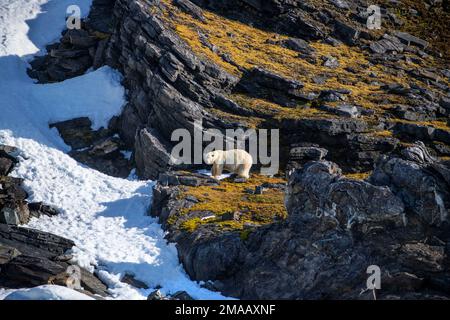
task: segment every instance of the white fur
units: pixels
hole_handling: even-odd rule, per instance
[[[250,171],[253,164],[253,159],[251,155],[244,150],[235,149],[226,151],[220,150],[210,152],[205,155],[205,163],[212,166],[212,175],[214,178],[218,178],[224,170],[238,175],[238,177],[248,179],[250,176]]]

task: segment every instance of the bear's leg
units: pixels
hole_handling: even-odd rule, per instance
[[[250,163],[244,163],[239,166],[238,175],[238,177],[248,179],[250,178],[250,170],[252,166],[252,164]]]
[[[216,179],[217,179],[222,175],[223,169],[223,165],[214,164],[212,168],[212,177]]]

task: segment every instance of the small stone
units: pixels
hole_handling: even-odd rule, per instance
[[[147,298],[147,300],[156,301],[164,300],[164,297],[160,290],[156,290],[151,293],[150,294]]]
[[[330,2],[338,8],[341,9],[348,9],[350,8],[348,3],[344,0],[329,0]]]
[[[143,289],[148,289],[149,287],[143,282],[139,280],[135,279],[135,276],[130,274],[125,274],[121,280],[121,282],[126,283],[136,288]]]
[[[177,292],[170,297],[174,298],[176,300],[181,300],[185,301],[194,300],[187,292],[183,291],[179,291]]]
[[[4,207],[4,208],[0,210],[0,223],[11,225],[19,225],[20,223],[19,215],[18,215],[16,210],[12,209],[13,208]]]
[[[324,60],[323,66],[330,68],[336,68],[340,65],[338,59],[334,57],[330,56],[326,56],[328,57],[322,57],[323,62]]]
[[[255,194],[258,195],[262,195],[264,192],[264,187],[262,186],[256,186],[255,189]]]

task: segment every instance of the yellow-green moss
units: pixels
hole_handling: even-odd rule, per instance
[[[248,240],[249,237],[252,232],[252,230],[250,229],[246,229],[241,231],[240,236],[241,240],[244,241]]]
[[[380,137],[387,137],[385,138],[393,137],[393,132],[388,130],[385,130],[381,131],[377,131],[373,133],[373,136]]]
[[[372,173],[372,171],[368,171],[370,172],[354,173],[352,173],[344,174],[345,177],[349,179],[358,180],[367,180]]]
[[[347,102],[358,105],[375,111],[374,116],[368,116],[368,120],[375,119],[397,104],[405,103],[403,96],[386,93],[377,83],[399,83],[405,86],[412,84],[418,84],[418,80],[407,75],[399,76],[397,72],[382,65],[371,65],[368,60],[369,54],[357,47],[352,47],[345,45],[334,46],[316,41],[309,42],[316,52],[317,63],[313,64],[299,57],[297,52],[272,43],[288,38],[286,36],[259,29],[252,26],[222,16],[207,10],[203,10],[206,21],[202,22],[174,6],[171,0],[162,0],[166,8],[163,12],[163,18],[172,26],[174,30],[193,50],[196,54],[213,62],[236,76],[240,76],[242,69],[250,69],[256,66],[265,68],[281,75],[304,82],[304,92],[317,92],[327,89],[348,89],[352,91]],[[272,117],[276,119],[315,117],[322,118],[331,116],[327,113],[301,106],[294,108],[286,108],[270,102],[241,95],[233,95],[232,99],[247,108],[256,109],[263,112],[264,117]],[[242,117],[224,112],[213,108],[211,112],[225,119],[242,123],[250,127],[257,127],[264,120],[258,117]],[[432,63],[431,57],[426,60],[415,56],[414,62],[401,60],[396,62],[396,66],[409,70],[420,68],[421,64]],[[339,67],[332,69],[322,66],[320,56],[332,56],[337,58],[340,63]],[[209,42],[219,50],[214,52],[200,41],[199,32],[207,36]],[[326,76],[326,81],[322,84],[315,83],[312,78],[318,75]],[[234,61],[234,65],[224,61],[218,52],[225,53]],[[331,8],[329,3],[325,1],[317,1],[316,5],[321,8]],[[370,77],[371,73],[377,73],[377,78]],[[405,56],[412,56],[412,53],[405,52]],[[357,72],[348,71],[349,66]],[[430,89],[428,85],[421,83],[421,85]],[[444,79],[445,84],[449,82]]]
[[[285,180],[278,178],[273,178],[257,175],[252,175],[250,179],[244,183],[237,183],[230,179],[221,180],[220,186],[215,187],[211,186],[189,187],[186,191],[182,193],[182,197],[191,196],[195,197],[199,201],[194,206],[181,212],[179,216],[184,216],[190,212],[197,211],[210,212],[215,215],[215,218],[204,220],[197,217],[187,220],[180,225],[184,230],[193,231],[202,224],[208,224],[212,223],[224,230],[242,230],[245,223],[251,223],[259,225],[270,223],[276,218],[283,219],[287,217],[287,213],[284,203],[284,191],[277,189],[266,189],[262,195],[249,194],[247,190],[255,190],[255,187],[265,183],[285,183]],[[239,220],[222,220],[223,215],[236,213],[234,212],[239,212],[240,216]],[[168,223],[172,224],[176,223],[177,218],[173,216]]]
[[[450,127],[448,126],[447,122],[442,120],[426,121],[412,121],[401,119],[395,119],[394,122],[401,123],[413,124],[418,125],[432,127],[438,129],[444,130],[446,131],[450,131]]]

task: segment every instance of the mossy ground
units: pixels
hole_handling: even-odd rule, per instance
[[[236,183],[232,177],[221,181],[219,186],[214,187],[208,186],[190,187],[179,196],[183,198],[189,196],[195,197],[199,202],[189,209],[184,209],[182,215],[188,214],[189,212],[198,211],[211,213],[212,218],[206,219],[195,218],[188,220],[180,226],[187,231],[193,231],[199,226],[203,224],[214,224],[225,230],[244,230],[244,225],[250,223],[257,226],[271,223],[276,219],[283,219],[287,217],[287,213],[284,203],[284,191],[279,189],[265,189],[262,195],[253,194],[249,193],[250,189],[254,191],[256,187],[265,183],[280,184],[286,183],[286,180],[279,178],[274,178],[253,174],[249,180],[244,183]],[[231,216],[235,213],[238,213],[239,219],[234,220],[225,216]]]
[[[367,180],[372,173],[372,171],[369,172],[356,173],[352,173],[346,174],[344,176],[349,179],[356,180]]]
[[[316,50],[317,63],[311,63],[298,57],[298,53],[273,43],[288,38],[286,36],[255,28],[249,25],[229,19],[204,9],[206,24],[196,19],[176,7],[168,0],[163,0],[167,7],[166,17],[180,37],[185,40],[194,52],[214,62],[232,74],[241,75],[240,69],[250,69],[257,66],[262,67],[287,77],[304,82],[304,92],[316,92],[326,89],[348,89],[352,91],[348,101],[382,113],[391,104],[402,103],[396,97],[381,90],[379,83],[400,83],[407,86],[418,81],[380,65],[373,65],[369,63],[367,54],[358,48],[345,45],[335,46],[319,42],[309,43]],[[396,63],[409,70],[414,70],[429,62],[416,57],[415,62],[407,62],[402,60]],[[320,58],[324,56],[332,56],[338,58],[340,65],[334,69],[330,69],[322,65]],[[208,41],[218,49],[214,52],[200,41],[200,33],[207,36]],[[309,112],[288,112],[278,112],[284,116],[302,117]],[[315,83],[312,78],[323,74],[328,79],[322,84]],[[231,64],[223,60],[219,53],[226,53],[235,63]],[[259,101],[254,101],[261,107],[267,106]],[[381,107],[380,102],[387,102],[388,106]],[[407,56],[413,56],[409,53],[403,53]],[[375,80],[372,75],[377,75]],[[247,100],[255,98],[247,97]]]

